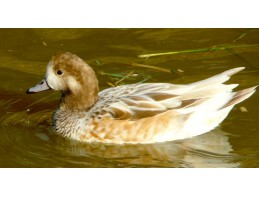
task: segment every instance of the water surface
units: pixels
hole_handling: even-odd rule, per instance
[[[239,89],[257,85],[259,81],[259,46],[250,46],[223,50],[194,53],[187,53],[164,56],[159,56],[141,60],[138,55],[144,54],[215,47],[221,45],[250,45],[259,44],[259,30],[255,29],[0,29],[0,93],[0,167],[7,167],[259,167],[259,135],[258,106],[259,94],[255,93],[252,97],[235,107],[224,122],[214,130],[206,134],[182,141],[142,145],[112,145],[83,143],[70,140],[54,135],[50,131],[50,124],[51,116],[59,100],[60,93],[49,91],[33,95],[26,95],[25,91],[33,85],[39,82],[45,73],[46,65],[53,53],[60,51],[69,51],[77,54],[89,63],[96,71],[100,84],[100,90],[115,84],[124,84],[142,81],[153,82],[187,83],[200,80],[234,67],[245,66],[246,70],[234,76],[230,83],[240,83]],[[166,72],[157,69],[132,66],[132,63],[137,63],[154,66],[171,70],[173,72]],[[131,77],[121,80],[124,75],[131,75]],[[239,107],[245,107],[247,112],[242,111]]]

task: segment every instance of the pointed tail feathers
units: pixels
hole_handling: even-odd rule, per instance
[[[229,77],[230,77],[235,74],[245,69],[245,67],[239,67],[231,69],[217,75],[225,75]]]
[[[208,86],[209,86],[217,84],[221,84],[225,82],[230,79],[231,76],[239,72],[244,69],[246,68],[244,67],[236,67],[238,68],[234,68],[221,73],[213,76],[212,77],[196,82],[190,84],[194,86],[197,88],[202,88]]]
[[[256,90],[257,86],[256,86],[249,88],[238,91],[234,94],[232,99],[223,107],[222,108],[222,109],[230,106],[235,105],[245,100],[251,96],[252,95],[253,95]]]
[[[195,89],[205,89],[206,87],[210,87],[221,84],[227,81],[233,75],[245,69],[245,67],[239,67],[235,68],[228,70],[216,75],[204,80],[193,83],[191,84],[195,86]],[[233,92],[233,96],[231,100],[224,105],[221,109],[231,106],[235,105],[245,100],[251,96],[256,90],[257,85],[253,87],[249,88],[237,91],[238,92]],[[239,84],[233,85],[235,84],[232,84],[233,88],[230,89],[232,89],[238,85]],[[232,85],[227,85],[230,86]]]

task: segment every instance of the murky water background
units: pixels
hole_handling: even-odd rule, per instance
[[[234,67],[245,66],[246,70],[234,76],[231,82],[240,84],[239,89],[259,84],[259,46],[251,46],[215,51],[179,54],[141,59],[137,56],[142,54],[205,48],[226,44],[237,45],[250,45],[259,44],[259,29],[253,29],[0,29],[0,111],[0,167],[7,167],[259,167],[259,93],[255,93],[252,97],[235,107],[224,122],[216,129],[206,134],[190,139],[181,141],[144,145],[116,145],[90,144],[73,141],[54,135],[50,131],[50,119],[59,99],[59,93],[49,91],[33,95],[25,95],[26,89],[37,83],[44,76],[46,65],[53,53],[60,51],[69,51],[77,54],[88,62],[97,73],[101,90],[115,83],[134,83],[144,80],[151,82],[187,83],[200,80]],[[130,65],[133,63],[137,63],[169,69],[174,71],[170,73],[150,68],[144,68]],[[242,112],[239,107],[245,107],[248,112]],[[121,80],[123,76],[131,74],[131,77]]]

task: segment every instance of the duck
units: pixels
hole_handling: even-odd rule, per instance
[[[52,117],[52,127],[53,132],[67,138],[89,143],[126,144],[140,144],[157,143],[169,141],[181,140],[194,137],[210,131],[217,127],[228,115],[231,110],[234,106],[250,97],[256,90],[256,86],[234,92],[233,90],[239,84],[223,84],[233,75],[244,69],[244,67],[237,67],[200,81],[187,84],[155,83],[139,83],[123,85],[109,88],[99,91],[98,81],[95,72],[85,61],[75,54],[68,52],[60,52],[53,55],[47,65],[46,74],[42,81],[27,90],[27,94],[36,93],[52,89],[61,92],[61,98],[58,106]]]

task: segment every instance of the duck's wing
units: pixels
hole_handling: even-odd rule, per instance
[[[225,85],[224,82],[228,80],[230,76],[244,69],[243,67],[229,70],[202,81],[185,85],[177,85],[166,83],[145,83],[141,84],[125,85],[104,90],[99,93],[99,100],[89,113],[93,114],[100,118],[110,118],[122,120],[134,120],[157,115],[166,111],[174,109],[183,113],[190,113],[198,107],[204,104],[209,99],[227,92],[231,92],[238,84]],[[220,104],[219,109],[223,107],[231,100],[233,92],[228,99]]]
[[[120,86],[115,88],[110,88],[100,92],[99,101],[95,107],[95,109],[98,105],[103,106],[101,114],[105,115],[105,116],[109,115],[113,118],[123,120],[127,119],[132,120],[153,116],[164,112],[170,109],[176,108],[181,106],[182,102],[178,96],[183,94],[189,90],[191,91],[192,87],[184,85],[175,85],[164,83],[145,83],[143,84],[137,84]]]

